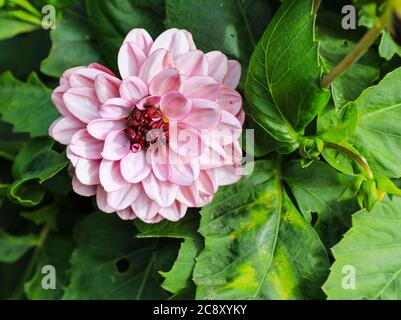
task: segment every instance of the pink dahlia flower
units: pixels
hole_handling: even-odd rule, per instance
[[[134,29],[126,37],[118,55],[118,65],[121,79],[107,68],[97,64],[69,69],[62,75],[59,86],[53,91],[52,100],[61,115],[49,128],[49,134],[60,143],[67,145],[67,155],[71,162],[72,185],[75,192],[83,196],[96,195],[98,207],[106,213],[116,212],[123,219],[133,219],[137,217],[146,222],[154,223],[164,219],[175,221],[183,217],[188,207],[203,207],[211,201],[219,186],[227,185],[237,181],[241,174],[241,151],[239,140],[244,119],[241,96],[235,90],[240,78],[240,63],[229,59],[221,52],[215,51],[205,54],[196,48],[190,33],[184,30],[172,29],[165,31],[154,41],[144,29]]]

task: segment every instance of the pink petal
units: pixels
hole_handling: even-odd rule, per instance
[[[228,63],[228,71],[226,77],[225,77],[223,82],[226,86],[231,88],[234,89],[237,87],[241,77],[241,66],[239,62],[234,60],[229,60]]]
[[[113,71],[112,71],[106,67],[97,63],[92,63],[87,66],[89,68],[91,68],[96,69],[108,74],[114,77],[116,76]]]
[[[60,114],[67,117],[67,116],[71,116],[71,114],[68,110],[64,102],[63,97],[64,93],[70,88],[69,84],[67,85],[63,85],[59,86],[54,90],[52,94],[51,99],[53,103],[56,107]]]
[[[139,77],[144,80],[148,85],[154,77],[163,70],[173,66],[173,61],[171,55],[167,50],[163,49],[159,49],[150,54],[146,59],[141,68],[139,73]]]
[[[74,67],[70,68],[63,72],[62,76],[60,78],[60,85],[63,86],[68,86],[69,89],[71,86],[69,79],[71,75],[73,72],[82,68],[86,68],[86,66],[76,66],[78,67]]]
[[[208,169],[212,169],[224,165],[224,163],[226,156],[225,150],[215,138],[214,136],[210,135],[203,136],[203,141],[204,149],[201,155],[198,159],[199,159],[200,166],[202,170]]]
[[[144,191],[143,190],[134,202],[133,202],[132,206],[131,206],[134,212],[140,219],[145,221],[149,221],[153,219],[157,216],[160,206],[155,203],[157,202],[155,202],[148,197]]]
[[[212,131],[212,133],[219,142],[220,144],[225,145],[232,143],[240,138],[242,131],[242,125],[236,117],[230,113],[222,109],[221,114],[221,121],[217,128]]]
[[[120,49],[118,55],[118,66],[120,73],[122,79],[132,76],[137,76],[141,67],[146,59],[146,57],[144,53],[137,45],[132,42],[125,42]]]
[[[245,114],[244,110],[242,108],[236,115],[236,117],[240,123],[242,127],[244,124],[246,115]]]
[[[196,182],[189,186],[181,186],[179,191],[177,195],[177,200],[185,205],[189,207],[203,207],[211,202],[213,198],[213,195],[205,195],[200,193],[198,184]]]
[[[100,182],[104,189],[108,192],[112,192],[117,190],[128,184],[128,183],[122,176],[120,172],[120,165],[119,161],[114,161],[103,159],[100,164],[99,173]]]
[[[136,77],[130,77],[128,78],[123,80],[123,81],[120,87],[120,91],[121,97],[126,99],[134,103],[135,103],[141,99],[148,95],[149,91],[147,86],[140,78]]]
[[[167,147],[165,143],[155,143],[147,150],[147,154],[146,156],[149,162],[152,166],[152,170],[154,175],[156,176],[158,180],[165,181],[169,179],[171,172],[171,168],[169,163]]]
[[[142,181],[142,184],[147,195],[153,200],[161,207],[167,207],[173,204],[179,187],[171,182],[163,181],[158,180],[152,173],[147,178]]]
[[[81,68],[74,70],[71,74],[69,78],[70,85],[74,88],[85,87],[93,88],[95,83],[95,79],[98,75],[103,74],[104,74],[104,72],[97,69],[84,67],[86,68]]]
[[[72,116],[66,117],[61,117],[56,120],[52,125],[49,130],[49,135],[54,139],[60,143],[66,145],[70,143],[73,136],[76,132],[84,128],[85,128],[85,124]]]
[[[190,113],[191,109],[191,100],[188,99],[179,92],[177,91],[173,91],[163,95],[160,101],[160,109],[165,117],[166,117],[170,120],[180,120],[186,117]]]
[[[86,185],[80,182],[78,178],[74,175],[73,179],[72,180],[72,188],[74,191],[76,193],[82,196],[88,197],[92,196],[96,194],[96,186],[94,185]]]
[[[175,60],[175,66],[179,71],[183,75],[187,78],[197,76],[206,76],[208,71],[208,62],[206,57],[204,53],[198,50],[190,51],[179,57]]]
[[[101,154],[105,159],[110,160],[120,160],[127,155],[130,150],[130,140],[127,134],[122,130],[117,130],[119,131],[114,131],[108,134],[105,140],[104,145],[103,151]]]
[[[75,167],[77,163],[80,158],[81,157],[79,157],[72,152],[69,146],[67,146],[66,150],[66,154],[67,158],[71,161],[71,164]]]
[[[144,29],[139,28],[135,28],[128,33],[123,42],[123,43],[130,42],[134,43],[135,45],[143,51],[146,56],[148,55],[151,47],[153,43],[153,41],[151,37],[148,32]]]
[[[97,187],[96,200],[98,208],[102,211],[106,213],[111,213],[115,212],[115,209],[108,205],[107,200],[107,193],[101,185],[98,185]]]
[[[150,84],[149,91],[151,95],[161,96],[166,93],[172,91],[177,91],[179,88],[181,83],[180,79],[180,75],[177,69],[173,68],[167,68],[159,73],[151,80]]]
[[[128,184],[116,191],[110,192],[107,195],[107,202],[109,205],[117,210],[122,210],[128,207],[133,203],[140,193],[142,188],[140,184]]]
[[[98,101],[95,90],[91,88],[81,87],[83,88],[72,88],[63,94],[63,99],[65,104],[69,112],[70,112],[77,118],[83,122],[88,123],[92,120],[98,118],[98,112],[97,110],[100,105],[99,99]]]
[[[218,99],[220,95],[220,86],[213,78],[209,77],[202,77],[198,76],[196,77],[192,77],[185,80],[183,87],[183,92],[185,96],[193,98],[203,98],[214,101]]]
[[[240,94],[236,91],[228,87],[222,85],[220,93],[220,97],[217,101],[217,102],[223,110],[227,111],[234,115],[236,115],[241,110],[242,106],[242,98]]]
[[[228,69],[228,60],[226,56],[220,52],[218,51],[213,51],[206,54],[208,61],[208,75],[214,79],[219,83],[221,83],[225,77],[227,73]]]
[[[225,166],[218,169],[217,170],[219,178],[219,184],[220,186],[224,186],[236,183],[237,182],[241,179],[242,173],[242,169],[243,168],[230,165],[229,166]]]
[[[143,110],[144,110],[150,106],[154,106],[160,103],[160,97],[158,96],[147,96],[136,103],[136,108]]]
[[[200,167],[199,162],[197,158],[184,158],[180,156],[176,156],[173,161],[170,162],[171,168],[171,174],[168,180],[176,184],[183,186],[192,184],[199,177],[200,171]]]
[[[173,221],[177,221],[182,218],[185,214],[187,210],[187,206],[186,206],[178,201],[175,201],[171,206],[167,207],[160,208],[159,213],[162,216],[168,220]]]
[[[99,109],[99,114],[102,118],[111,119],[121,119],[125,118],[129,116],[133,108],[133,104],[131,101],[121,98],[114,98],[106,101]]]
[[[81,157],[88,159],[96,160],[97,159],[101,159],[102,157],[101,153],[104,145],[103,141],[98,140],[94,138],[88,133],[86,129],[82,129],[74,134],[71,140],[70,148],[72,152]]]
[[[98,98],[101,103],[105,103],[107,100],[112,98],[119,97],[119,87],[122,81],[118,79],[107,74],[99,74],[95,79],[95,87],[96,93]]]
[[[192,98],[192,107],[191,111],[181,122],[188,124],[193,127],[200,129],[207,129],[216,127],[219,123],[221,118],[221,111],[219,106],[217,103],[210,100],[197,98]]]
[[[197,157],[201,155],[203,146],[202,141],[201,133],[197,130],[189,126],[182,123],[179,123],[173,126],[170,122],[169,143],[170,147],[178,154],[182,156],[189,157]]]
[[[198,186],[199,190],[199,192],[204,194],[207,195],[213,195],[217,192],[219,184],[219,177],[217,171],[219,169],[214,169],[212,170],[207,170],[201,171],[201,172],[197,181],[196,182]]]
[[[97,139],[101,140],[105,140],[108,134],[112,132],[113,131],[120,131],[127,127],[125,121],[121,120],[107,119],[95,119],[97,120],[93,120],[88,124],[87,129],[90,135]]]
[[[76,164],[75,168],[75,172],[76,176],[81,183],[87,185],[96,185],[100,183],[99,176],[99,171],[100,161],[96,160],[90,160],[82,158],[79,158]]]
[[[147,177],[151,171],[151,168],[146,159],[145,152],[141,151],[136,153],[130,152],[122,159],[120,163],[120,167],[121,173],[125,180],[131,183],[137,183],[141,181]]]
[[[151,54],[159,49],[167,49],[173,56],[175,58],[189,51],[193,45],[192,35],[189,39],[188,33],[183,30],[179,30],[174,28],[165,31],[156,38],[151,48],[150,52]]]
[[[137,217],[136,216],[134,212],[131,207],[129,207],[127,208],[122,210],[118,210],[117,213],[118,216],[123,220],[133,220]]]

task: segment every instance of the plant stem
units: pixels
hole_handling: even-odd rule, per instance
[[[331,85],[334,80],[340,76],[345,72],[365,54],[370,47],[376,40],[385,27],[389,25],[391,21],[392,7],[389,5],[385,12],[379,19],[375,26],[368,31],[362,38],[351,52],[321,80],[321,88],[327,88]]]
[[[373,173],[370,168],[365,158],[361,156],[356,154],[350,150],[340,145],[334,143],[328,142],[324,142],[326,148],[334,149],[344,154],[353,160],[362,168],[366,175],[369,179],[373,179],[374,177]]]

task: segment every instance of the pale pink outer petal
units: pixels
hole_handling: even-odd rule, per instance
[[[151,95],[162,96],[162,95],[171,91],[176,91],[180,88],[181,82],[180,75],[177,69],[173,68],[168,68],[163,70],[154,77],[150,82],[149,91]]]
[[[153,43],[153,41],[151,37],[148,32],[144,29],[139,28],[135,28],[128,33],[123,42],[123,43],[127,42],[131,42],[133,43],[143,51],[146,56],[148,55],[151,47]]]
[[[92,120],[98,118],[98,108],[100,105],[100,103],[93,88],[80,87],[82,88],[72,88],[63,94],[63,99],[65,104],[69,112],[84,123],[88,123]]]
[[[182,156],[187,157],[197,157],[201,155],[203,151],[203,147],[202,138],[200,131],[183,123],[174,124],[174,126],[170,121],[169,132],[169,145],[173,151]]]
[[[98,111],[100,116],[103,118],[108,119],[121,119],[125,118],[129,116],[133,108],[133,103],[127,99],[119,98],[108,99],[103,105],[101,105]]]
[[[244,110],[242,108],[237,115],[236,116],[236,117],[239,121],[242,126],[244,125],[246,115],[245,114]]]
[[[181,122],[189,125],[198,129],[208,129],[217,127],[220,121],[221,117],[221,113],[220,106],[215,102],[210,100],[197,98],[192,98],[192,107],[191,111]]]
[[[71,140],[70,147],[72,152],[77,155],[84,158],[89,159],[95,160],[97,159],[101,159],[102,157],[101,153],[104,145],[103,141],[95,139],[88,133],[86,129],[83,129],[76,132],[73,136]]]
[[[108,68],[95,62],[96,63],[92,63],[87,66],[89,68],[91,68],[99,70],[104,72],[114,77],[116,76],[113,71],[112,71]]]
[[[139,73],[139,77],[148,84],[150,84],[151,80],[159,73],[163,70],[167,68],[173,67],[173,60],[171,56],[170,52],[164,49],[158,49],[150,54],[146,59],[141,68]]]
[[[148,197],[155,201],[160,207],[167,207],[173,204],[177,194],[179,188],[178,185],[172,183],[167,181],[161,181],[156,178],[154,174],[150,174],[147,178],[142,181],[142,184],[146,193]]]
[[[103,159],[100,164],[99,173],[100,182],[104,189],[108,192],[112,192],[120,189],[128,183],[122,176],[120,172],[120,161],[114,161]]]
[[[219,179],[219,184],[220,186],[224,186],[236,183],[240,180],[242,175],[242,171],[241,167],[236,167],[232,165],[229,165],[216,169],[218,173]]]
[[[115,212],[115,209],[108,205],[107,200],[107,193],[101,185],[98,185],[97,187],[96,200],[98,208],[102,211],[106,213],[111,213]]]
[[[149,198],[143,190],[134,202],[133,202],[132,206],[131,206],[133,210],[137,217],[144,221],[150,221],[156,217],[160,208],[160,206],[154,201]]]
[[[115,130],[117,131],[110,132],[105,139],[103,151],[101,154],[104,159],[111,160],[120,160],[126,156],[130,150],[130,140],[127,134],[122,130]]]
[[[208,62],[208,75],[213,78],[219,83],[222,83],[227,73],[228,69],[228,60],[226,56],[222,53],[218,51],[213,51],[206,54]]]
[[[186,117],[191,114],[191,110],[192,102],[179,92],[177,91],[172,91],[165,94],[161,97],[160,104],[160,109],[165,117],[171,120],[180,120]]]
[[[132,42],[125,42],[120,49],[118,55],[118,66],[120,73],[122,79],[132,76],[138,76],[139,71],[146,59],[146,57],[144,53],[137,45]]]
[[[99,172],[100,160],[90,160],[82,158],[79,158],[76,164],[75,168],[75,172],[76,176],[80,182],[86,185],[96,185],[100,183],[99,176]]]
[[[64,94],[70,87],[69,83],[68,85],[61,85],[56,88],[53,92],[51,96],[51,99],[53,103],[57,109],[60,113],[62,115],[67,117],[72,115],[68,110],[64,102],[63,97]]]
[[[108,100],[114,98],[119,97],[119,87],[121,83],[121,80],[115,77],[111,76],[107,74],[99,74],[95,79],[95,87],[96,93],[98,98],[101,103],[105,103]]]
[[[110,192],[107,193],[107,202],[110,207],[115,208],[116,211],[125,209],[128,207],[136,200],[142,189],[142,188],[141,184],[128,184],[116,191]]]
[[[76,132],[84,128],[85,128],[85,124],[72,116],[66,117],[60,117],[53,123],[49,129],[49,135],[54,139],[60,143],[66,145],[70,143],[73,136]]]
[[[203,136],[203,141],[204,147],[203,151],[201,155],[198,159],[199,159],[200,167],[202,170],[211,169],[225,165],[225,160],[227,156],[225,150],[221,144],[217,141],[213,135],[208,134]]]
[[[120,91],[121,97],[126,99],[134,103],[135,103],[143,98],[148,95],[149,92],[146,83],[141,79],[137,77],[128,77],[122,81],[122,83],[120,87]]]
[[[152,171],[159,181],[167,181],[171,174],[171,169],[168,158],[169,156],[167,147],[165,143],[156,143],[151,146],[146,152],[146,160],[152,167]]]
[[[217,128],[210,130],[209,134],[213,136],[216,140],[216,142],[224,146],[232,143],[240,138],[242,131],[242,125],[236,117],[230,113],[222,109],[222,114],[221,121],[217,127]]]
[[[223,82],[226,86],[231,88],[234,89],[237,87],[241,77],[241,66],[239,62],[234,60],[229,60],[228,63],[228,71],[226,77],[225,77]]]
[[[171,167],[171,174],[168,180],[178,185],[183,186],[192,184],[198,178],[200,173],[200,169],[199,160],[196,158],[184,158],[177,155],[174,159],[170,165]]]
[[[120,170],[122,175],[125,180],[131,183],[136,183],[140,182],[144,179],[149,175],[151,171],[151,167],[147,161],[144,150],[136,153],[130,152],[121,160],[120,165]]]
[[[175,201],[172,205],[168,207],[164,207],[160,208],[159,213],[162,216],[168,220],[173,221],[177,221],[182,218],[185,214],[187,210],[188,207],[178,201]]]
[[[241,111],[242,107],[242,98],[240,94],[236,91],[235,90],[225,86],[222,86],[221,89],[220,93],[220,97],[217,101],[217,102],[223,110],[227,111],[234,115],[236,115]]]
[[[195,77],[192,77],[185,80],[183,84],[183,94],[188,97],[193,98],[204,98],[210,100],[215,101],[219,98],[220,94],[220,85],[213,78],[209,77],[204,77],[199,76]]]
[[[96,194],[96,186],[94,185],[87,185],[80,182],[78,178],[74,174],[72,181],[72,188],[74,192],[82,196],[88,197],[92,196]]]
[[[166,49],[171,52],[174,58],[186,53],[191,50],[193,50],[194,46],[192,36],[183,30],[179,30],[174,28],[167,30],[158,36],[155,40],[151,48],[150,53],[151,54],[159,49]]]
[[[188,78],[196,76],[206,76],[208,72],[208,62],[206,57],[203,52],[198,50],[193,50],[195,51],[190,51],[178,57],[174,62],[175,66],[179,71],[183,75]]]
[[[106,74],[102,71],[94,68],[90,68],[84,67],[85,68],[80,68],[75,70],[70,74],[69,79],[69,80],[71,87],[76,88],[85,87],[94,88],[95,83],[95,79],[98,75],[102,74]]]
[[[133,220],[137,217],[131,207],[129,207],[122,210],[119,210],[116,212],[119,217],[123,220]]]
[[[71,164],[75,167],[77,163],[80,158],[81,157],[79,157],[72,152],[69,146],[67,146],[66,150],[66,154],[67,158],[71,161]]]
[[[122,130],[127,127],[125,121],[121,120],[109,119],[95,119],[97,120],[92,120],[87,126],[87,130],[91,136],[97,139],[101,140],[105,140],[109,133],[113,131],[118,131]]]

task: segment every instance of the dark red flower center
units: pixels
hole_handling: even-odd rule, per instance
[[[127,125],[126,132],[130,139],[131,147],[132,152],[137,152],[141,150],[145,150],[153,144],[161,139],[164,141],[168,141],[168,120],[163,116],[158,108],[153,106],[149,106],[144,111],[135,107],[130,115],[127,119],[128,124]]]

